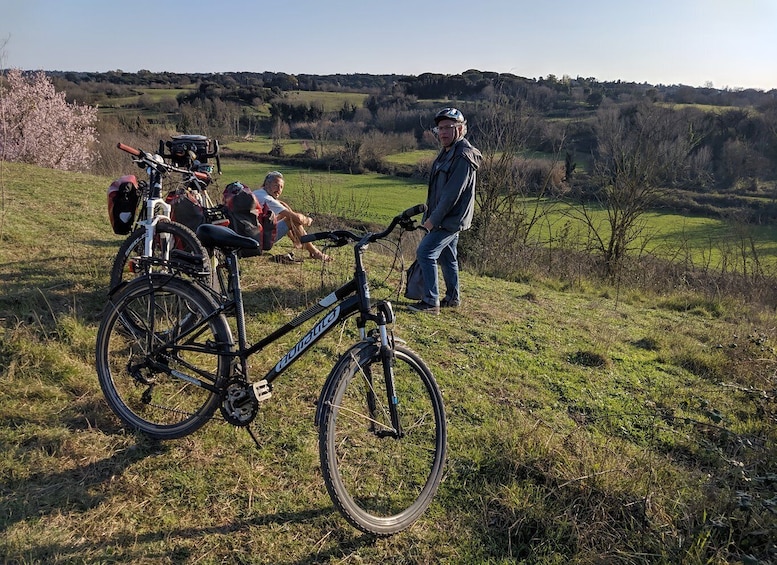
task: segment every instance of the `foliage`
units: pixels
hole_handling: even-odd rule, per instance
[[[97,117],[97,108],[68,103],[63,92],[56,92],[51,80],[42,71],[27,76],[17,69],[11,69],[6,75],[6,85],[0,88],[0,159],[37,164],[41,166],[66,170],[83,170],[93,164],[96,136],[95,124]]]

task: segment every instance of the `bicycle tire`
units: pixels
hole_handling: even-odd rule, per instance
[[[325,395],[319,430],[319,448],[323,478],[333,503],[348,522],[363,532],[380,536],[391,535],[409,527],[425,512],[432,500],[442,479],[444,468],[447,432],[442,397],[431,371],[416,353],[404,347],[395,347],[394,375],[399,415],[404,434],[401,438],[381,437],[375,432],[379,429],[391,429],[379,345],[369,347],[353,348],[350,361],[336,365],[332,383]],[[370,393],[375,393],[375,407],[371,410],[368,405]]]
[[[169,245],[180,254],[187,254],[191,256],[191,268],[205,273],[200,278],[207,284],[211,284],[210,265],[209,254],[192,230],[182,224],[160,217],[155,226],[155,239],[152,249],[155,257],[163,257],[168,254],[164,246]],[[141,273],[135,272],[133,258],[144,255],[144,244],[146,237],[145,227],[141,226],[134,231],[121,245],[113,263],[110,280],[110,289],[114,289],[123,282],[134,278]],[[172,236],[172,243],[165,244],[164,234]]]
[[[192,328],[217,308],[215,301],[191,281],[161,273],[133,279],[113,296],[105,309],[96,339],[96,366],[99,383],[109,406],[124,424],[153,438],[165,440],[179,438],[194,432],[211,419],[221,400],[220,389],[231,375],[232,357],[224,354],[234,349],[231,331],[224,315],[213,317],[190,335],[179,340],[176,336]],[[160,344],[187,346],[173,350]],[[195,383],[211,385],[209,390]]]

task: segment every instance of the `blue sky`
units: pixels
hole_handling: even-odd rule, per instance
[[[297,74],[420,74],[426,72],[454,74],[470,69],[511,73],[530,78],[565,75],[661,84],[712,85],[718,88],[777,89],[777,0],[485,0],[433,2],[422,0],[291,0],[129,0],[0,0],[0,68],[88,71],[139,70],[185,72],[270,71]]]

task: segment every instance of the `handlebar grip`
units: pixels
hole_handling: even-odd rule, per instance
[[[214,149],[212,152],[208,151],[205,154],[206,157],[209,158],[215,157],[219,155],[219,144],[218,140],[213,140],[213,143]]]
[[[141,156],[142,152],[141,151],[137,149],[119,142],[118,144],[117,142],[117,147],[122,150],[136,156]]]
[[[313,233],[304,235],[300,237],[300,243],[307,243],[322,239],[329,237],[329,232],[321,232],[319,233]]]
[[[426,204],[419,204],[406,210],[400,215],[404,219],[408,219],[419,214],[424,213],[427,209]]]
[[[204,181],[209,181],[211,176],[207,173],[200,172],[195,170],[194,175],[197,179]]]

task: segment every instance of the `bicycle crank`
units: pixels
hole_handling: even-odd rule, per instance
[[[259,409],[259,402],[253,392],[253,388],[252,384],[236,377],[228,381],[222,392],[222,400],[220,408],[222,415],[227,422],[238,427],[243,427],[247,426],[254,420],[258,413]]]

